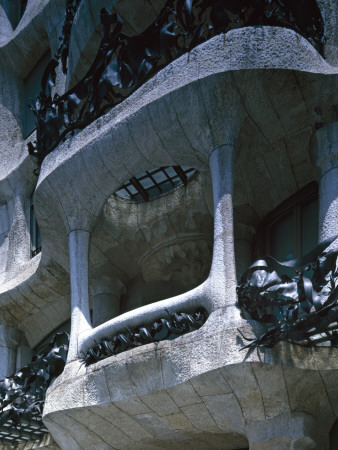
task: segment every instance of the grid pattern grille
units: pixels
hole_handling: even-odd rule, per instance
[[[20,423],[16,426],[12,423],[14,422],[10,420],[0,426],[0,445],[11,446],[16,449],[19,444],[35,441],[41,441],[48,433],[47,429],[43,423],[40,415],[35,415],[27,419],[22,419]]]
[[[129,179],[130,180],[118,189],[115,194],[119,197],[132,200],[148,201],[160,195],[162,195],[174,189],[180,185],[186,185],[189,179],[197,173],[197,170],[188,166],[170,166],[157,168],[143,172]]]

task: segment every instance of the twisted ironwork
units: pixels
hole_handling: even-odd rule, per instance
[[[266,25],[290,28],[304,36],[321,52],[323,48],[324,36],[324,26],[322,16],[315,0],[167,0],[158,17],[145,31],[138,35],[130,36],[123,32],[123,23],[120,16],[105,9],[101,9],[100,16],[102,27],[102,40],[96,57],[86,76],[75,86],[63,95],[51,94],[55,79],[55,71],[60,59],[65,73],[71,28],[75,12],[79,4],[79,0],[67,1],[67,11],[61,46],[55,58],[50,62],[43,76],[41,93],[32,108],[36,116],[37,139],[35,145],[30,141],[28,148],[30,154],[37,157],[40,165],[46,155],[54,149],[70,133],[83,128],[129,96],[152,76],[175,59],[212,37],[235,28]]]
[[[0,428],[9,421],[15,427],[20,427],[21,421],[26,421],[33,418],[42,425],[41,416],[46,393],[47,389],[53,380],[61,374],[65,365],[68,351],[69,337],[67,332],[61,332],[56,334],[43,353],[33,357],[31,363],[21,369],[11,376],[0,381]]]
[[[60,37],[61,43],[56,54],[54,58],[58,61],[60,58],[62,65],[62,70],[65,75],[67,72],[67,61],[69,53],[70,39],[72,27],[75,15],[80,4],[82,0],[66,0],[66,10],[64,23],[62,29],[62,37]]]
[[[272,347],[280,341],[285,340],[305,346],[326,345],[338,346],[338,275],[337,262],[338,250],[324,251],[335,239],[330,239],[322,243],[313,251],[305,257],[281,263],[270,257],[256,261],[244,274],[237,289],[238,297],[238,304],[244,313],[254,320],[272,325],[260,336],[254,339],[242,337],[250,342],[242,348],[253,348],[259,346]],[[294,277],[279,274],[273,269],[277,266],[281,268],[286,267],[300,268]],[[306,277],[306,273],[310,273],[310,278]]]
[[[132,330],[127,329],[126,331],[119,333],[111,338],[103,339],[93,347],[88,350],[83,356],[83,361],[87,366],[98,361],[136,347],[165,340],[172,340],[182,335],[199,329],[205,322],[207,318],[207,312],[202,308],[200,308],[192,314],[182,313],[171,313],[167,311],[168,316],[167,320],[163,318],[156,321],[150,326],[142,327]]]

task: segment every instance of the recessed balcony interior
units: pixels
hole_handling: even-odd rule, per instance
[[[99,325],[119,315],[145,305],[181,294],[194,288],[206,280],[210,270],[213,238],[213,218],[209,208],[212,203],[211,182],[209,172],[200,172],[189,166],[168,166],[147,170],[133,177],[107,200],[91,239],[89,273],[94,327]]]

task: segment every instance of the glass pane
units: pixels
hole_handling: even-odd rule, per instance
[[[177,175],[173,167],[171,166],[167,167],[165,167],[165,171],[169,177],[173,177],[177,176]]]
[[[146,189],[148,189],[153,186],[154,186],[154,184],[152,180],[147,176],[147,177],[141,180],[140,181],[141,185]]]
[[[131,193],[132,194],[134,195],[138,193],[137,189],[131,184],[128,184],[128,189]],[[119,190],[118,192],[120,192]]]
[[[163,181],[167,179],[167,178],[163,172],[161,171],[159,171],[153,174],[152,175],[155,180],[157,183],[161,183]]]
[[[294,244],[293,240],[294,232],[294,223],[293,214],[291,211],[271,227],[270,232],[270,254],[275,258],[280,261],[290,260],[296,257],[294,253]]]
[[[33,205],[31,205],[30,210],[30,231],[31,245],[31,249],[33,255],[36,249],[36,224],[35,213]]]
[[[306,255],[308,253],[316,247],[318,242],[318,198],[311,200],[305,204],[302,205],[301,214],[301,232],[302,240],[301,245],[302,251],[302,255]]]
[[[28,76],[24,82],[24,88],[23,111],[23,133],[25,138],[36,128],[36,123],[35,116],[33,112],[29,107],[29,105],[35,102],[36,98],[40,93],[41,89],[41,82],[44,71],[47,65],[51,59],[51,55],[49,51],[37,64]]]
[[[283,261],[290,260],[296,257],[294,253],[294,220],[293,211],[291,211],[271,227],[270,232],[270,255],[277,259],[279,262]],[[283,274],[293,278],[294,274],[294,269],[285,267],[278,270],[278,272],[281,276]]]
[[[126,199],[129,199],[130,197],[129,193],[124,189],[121,189],[116,192],[117,197],[118,196]]]

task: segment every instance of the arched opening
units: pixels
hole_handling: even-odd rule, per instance
[[[210,197],[210,175],[186,166],[175,166],[147,170],[135,176],[125,183],[115,194],[111,195],[105,205],[97,226],[92,235],[90,253],[90,267],[89,271],[93,317],[93,327],[97,326],[121,314],[157,301],[175,296],[191,290],[205,281],[209,274],[212,254],[213,228],[213,219],[205,199]]]

